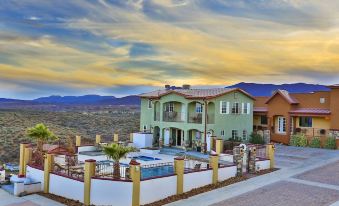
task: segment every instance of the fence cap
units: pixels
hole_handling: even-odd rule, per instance
[[[175,157],[174,160],[184,160],[184,157]]]
[[[92,159],[87,159],[89,160],[85,160],[85,162],[96,162],[96,160]]]
[[[219,155],[214,153],[212,154],[210,154],[210,156],[215,157]]]
[[[141,164],[134,159],[132,159],[129,164],[130,165],[139,165]]]

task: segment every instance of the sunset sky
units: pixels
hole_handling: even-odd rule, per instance
[[[1,0],[0,5],[0,97],[28,99],[55,94],[68,95],[98,94],[119,96],[129,94],[136,94],[161,87],[165,84],[180,85],[184,83],[197,86],[201,85],[224,86],[240,82],[278,83],[301,82],[325,84],[339,83],[339,1],[331,0],[176,0],[77,0],[57,0],[53,1],[41,0]]]

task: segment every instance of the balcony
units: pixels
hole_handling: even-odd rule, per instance
[[[163,114],[163,121],[166,122],[184,122],[185,114],[185,113],[178,112],[172,111],[174,112],[170,112],[164,111]]]
[[[202,113],[196,113],[191,116],[189,116],[188,121],[190,123],[202,124]]]

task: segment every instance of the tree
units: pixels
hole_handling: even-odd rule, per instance
[[[49,141],[55,140],[59,139],[43,124],[41,123],[39,124],[38,124],[34,127],[28,129],[27,131],[27,135],[37,143],[37,150],[42,152],[43,148],[43,144]]]
[[[118,144],[113,143],[113,144],[106,146],[103,149],[103,151],[109,159],[111,159],[114,161],[113,166],[114,171],[113,172],[113,178],[118,179],[120,179],[120,159],[125,158],[128,153],[135,151],[135,148],[122,146]]]

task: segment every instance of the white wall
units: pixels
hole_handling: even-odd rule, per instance
[[[256,161],[256,171],[258,171],[268,169],[270,168],[270,160],[259,160],[261,161]]]
[[[236,172],[237,172],[236,166],[230,166],[232,167],[219,168],[218,171],[218,181],[223,181],[236,176]]]
[[[153,139],[153,134],[151,133],[133,133],[133,143],[136,148],[139,148],[152,147]]]
[[[27,178],[31,179],[34,182],[41,182],[41,190],[43,190],[44,184],[44,171],[30,167],[31,166],[27,166],[26,169],[26,174]]]
[[[97,149],[97,147],[93,146],[81,146],[79,147],[78,148],[78,154],[79,152],[90,151],[96,151]]]
[[[68,198],[69,199],[78,200],[83,203],[84,195],[84,183],[79,181],[60,176],[54,174],[50,174],[50,193]]]
[[[98,205],[109,205],[130,206],[132,203],[132,190],[133,184],[132,182],[112,181],[108,180],[92,179],[91,184],[91,204]]]
[[[195,188],[198,188],[203,186],[208,185],[212,183],[212,170],[208,170],[206,171],[196,172],[192,173],[184,174],[184,192],[190,191],[191,190]]]
[[[141,205],[151,203],[165,198],[176,194],[176,190],[177,186],[176,185],[177,181],[177,177],[176,175],[174,176],[166,177],[141,181],[140,190],[140,203]]]

